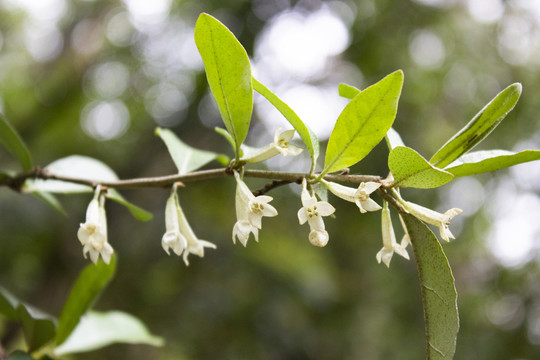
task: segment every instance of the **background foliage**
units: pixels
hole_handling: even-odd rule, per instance
[[[103,160],[122,178],[163,175],[177,172],[163,144],[153,133],[156,126],[171,128],[187,144],[220,152],[229,152],[229,144],[211,129],[220,123],[193,40],[193,28],[200,12],[208,12],[223,21],[246,47],[255,69],[254,75],[287,101],[323,140],[345,103],[338,99],[337,84],[343,80],[361,89],[401,67],[406,76],[395,127],[408,144],[427,158],[506,85],[521,81],[524,90],[519,104],[478,150],[538,148],[540,134],[536,116],[540,107],[536,95],[540,90],[538,70],[540,11],[534,1],[287,1],[152,1],[48,1],[6,1],[0,3],[0,105],[33,152],[35,164],[43,165],[75,153]],[[307,240],[307,229],[298,225],[296,212],[301,203],[288,187],[271,192],[280,216],[266,220],[258,245],[250,242],[246,248],[231,245],[231,231],[234,220],[234,180],[197,182],[180,191],[182,205],[197,235],[219,245],[186,268],[179,258],[165,256],[159,243],[164,229],[163,213],[168,189],[126,190],[125,197],[155,213],[152,222],[137,223],[123,207],[108,202],[109,239],[118,254],[117,275],[99,301],[97,310],[119,309],[136,315],[167,341],[166,347],[116,345],[79,358],[219,358],[418,359],[424,355],[422,308],[415,264],[396,257],[390,269],[376,263],[375,256],[381,245],[378,213],[360,216],[354,205],[334,200],[337,219],[326,221],[331,240],[325,249],[314,248]],[[457,180],[439,190],[406,192],[408,199],[439,210],[460,206],[466,212],[453,220],[452,230],[457,239],[444,247],[456,278],[461,322],[456,359],[535,359],[540,351],[540,308],[538,246],[540,204],[537,163],[531,163],[491,174]],[[19,195],[4,188],[0,190],[0,284],[24,300],[57,315],[77,274],[86,265],[76,233],[91,195],[62,197],[68,217],[64,217],[32,197]],[[248,144],[261,145],[272,140],[276,115],[257,95]],[[383,175],[387,174],[384,143],[351,170],[358,173]],[[11,323],[1,321],[2,344],[19,342]],[[15,159],[0,151],[0,168],[15,167]],[[275,168],[289,170],[291,165],[283,159],[269,163]],[[262,186],[265,182],[251,181],[250,187]]]

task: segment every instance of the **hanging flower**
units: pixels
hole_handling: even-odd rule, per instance
[[[416,204],[406,201],[401,201],[406,210],[411,214],[417,218],[427,223],[434,225],[438,227],[440,232],[441,238],[448,242],[449,240],[455,238],[449,229],[450,221],[451,219],[462,212],[463,210],[458,208],[454,208],[450,209],[443,214]]]
[[[166,231],[162,238],[162,247],[170,256],[169,249],[172,249],[179,257],[187,246],[187,240],[181,233],[179,223],[178,206],[176,190],[176,186],[173,186],[171,193],[166,203],[165,216],[165,221]]]
[[[191,253],[200,257],[204,257],[204,248],[208,248],[217,249],[216,245],[208,241],[199,239],[197,237],[194,233],[186,218],[182,209],[179,204],[177,209],[178,215],[178,221],[181,233],[185,238],[187,242],[187,246],[184,251],[183,256],[183,260],[186,265],[189,265],[188,259],[188,255]]]
[[[380,187],[381,183],[374,182],[360,183],[359,187],[356,189],[338,184],[339,183],[331,182],[321,180],[333,194],[347,201],[354,202],[358,207],[361,213],[365,213],[368,211],[376,211],[382,209],[376,202],[369,197],[369,195]]]
[[[290,144],[290,141],[295,133],[295,129],[287,130],[279,134],[280,127],[279,126],[275,133],[273,142],[263,147],[253,151],[241,160],[248,162],[260,162],[280,154],[284,156],[295,156],[301,153],[304,150],[302,149]]]
[[[277,210],[269,203],[273,198],[267,195],[255,196],[241,179],[239,174],[235,171],[234,175],[237,182],[235,202],[236,206],[237,222],[234,224],[232,237],[234,244],[237,238],[245,247],[250,234],[253,233],[256,241],[258,242],[258,230],[262,228],[262,216],[271,217],[278,215]]]
[[[178,256],[182,255],[184,263],[189,266],[188,256],[190,253],[204,258],[204,247],[216,249],[216,245],[207,241],[198,239],[188,222],[180,205],[175,184],[172,188],[171,193],[167,201],[165,214],[166,232],[162,239],[162,245],[165,251],[169,254],[169,248],[173,250]]]
[[[382,234],[383,246],[381,250],[376,254],[376,258],[379,263],[383,262],[389,268],[391,259],[394,253],[395,252],[408,260],[409,260],[409,256],[402,244],[398,244],[396,241],[395,235],[390,215],[390,211],[386,201],[384,201],[384,206],[382,210],[381,220]]]
[[[301,195],[301,199],[303,207],[299,209],[298,214],[299,223],[302,225],[307,221],[309,223],[310,227],[309,241],[314,245],[320,247],[324,247],[327,243],[329,239],[329,235],[325,229],[325,225],[322,217],[331,215],[336,210],[332,205],[325,201],[317,201],[316,197],[312,195],[308,192],[306,179],[303,179],[302,185],[303,187]]]
[[[107,228],[106,215],[104,205],[105,201],[105,197],[100,186],[98,186],[95,191],[94,197],[91,201],[87,209],[85,223],[81,223],[77,235],[79,240],[83,246],[83,254],[86,259],[89,253],[91,261],[95,264],[97,264],[100,254],[105,263],[109,265],[113,251],[113,249],[107,239]]]

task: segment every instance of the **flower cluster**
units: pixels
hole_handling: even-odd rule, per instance
[[[408,231],[401,216],[399,216],[404,232],[401,242],[397,242],[387,201],[383,200],[382,207],[369,196],[382,186],[382,182],[361,182],[356,189],[323,179],[319,180],[335,196],[355,204],[361,213],[377,211],[381,210],[381,225],[383,246],[376,256],[377,261],[389,267],[394,252],[409,260],[406,248],[411,242]],[[189,265],[188,257],[190,253],[204,258],[204,248],[216,248],[216,244],[197,238],[188,222],[180,204],[175,183],[165,205],[165,232],[160,242],[165,252],[170,255],[171,251],[182,258],[186,265]],[[232,234],[233,243],[239,242],[245,247],[251,235],[258,243],[263,217],[274,217],[278,215],[276,208],[269,203],[274,199],[267,195],[255,196],[243,180],[239,172],[233,170],[236,183],[235,203],[237,220],[233,227]],[[106,264],[110,262],[113,250],[107,239],[107,228],[105,212],[105,191],[98,186],[87,210],[86,222],[81,224],[77,235],[83,247],[83,254],[85,258],[89,255],[92,262],[97,263],[100,256]],[[297,213],[300,226],[308,222],[310,229],[308,238],[311,244],[320,247],[325,247],[330,239],[323,218],[335,213],[335,208],[327,201],[317,199],[308,176],[302,180],[301,206]],[[402,210],[409,213],[424,222],[438,227],[442,239],[448,241],[454,237],[449,228],[450,220],[463,211],[454,207],[443,214],[410,202],[403,200],[397,190],[392,191],[402,206]],[[262,161],[277,155],[290,156],[298,155],[303,150],[289,144],[296,130],[287,130],[281,133],[279,127],[275,133],[273,142],[261,148],[249,151],[240,161],[245,163]]]

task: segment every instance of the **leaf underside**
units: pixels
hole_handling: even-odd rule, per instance
[[[516,153],[503,150],[490,150],[484,151],[472,152],[464,155],[446,167],[445,170],[457,177],[479,174],[480,173],[489,172],[531,161],[540,160],[540,150],[526,150]]]
[[[424,313],[426,340],[426,359],[431,360],[452,360],[455,352],[457,335],[459,328],[459,319],[457,305],[457,294],[452,273],[447,259],[439,242],[431,230],[419,220],[408,214],[401,214],[407,228],[411,241],[415,256],[420,281]]]

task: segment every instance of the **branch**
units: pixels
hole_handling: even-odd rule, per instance
[[[120,189],[162,187],[170,187],[175,183],[182,182],[182,183],[220,178],[233,175],[232,170],[228,168],[205,170],[198,171],[187,174],[141,178],[137,178],[114,181],[102,181],[58,175],[49,172],[36,167],[33,171],[19,174],[13,177],[8,177],[0,178],[0,186],[7,186],[17,191],[20,191],[25,181],[30,179],[57,180],[94,187],[100,185],[104,187]],[[259,170],[251,170],[247,169],[243,171],[245,177],[261,178],[273,180],[280,182],[292,183],[293,182],[300,183],[303,178],[310,176],[306,173],[296,173],[275,171]],[[325,175],[324,180],[357,184],[370,181],[380,182],[382,177],[369,175],[341,175]]]

